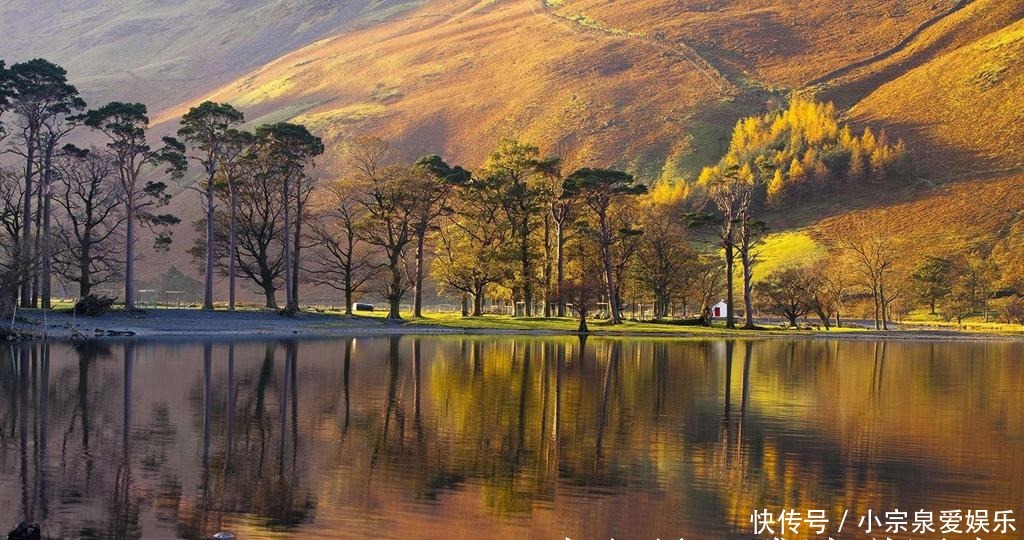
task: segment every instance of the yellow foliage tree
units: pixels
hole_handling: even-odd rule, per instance
[[[877,179],[885,179],[905,154],[905,146],[902,141],[890,145],[883,131],[877,135],[868,127],[858,135],[847,125],[841,124],[834,105],[794,96],[786,109],[741,119],[734,129],[729,149],[718,164],[704,168],[695,185],[704,185],[730,167],[739,167],[742,173],[765,186],[769,203],[775,204],[810,191],[826,190],[847,180],[861,181],[870,175]]]

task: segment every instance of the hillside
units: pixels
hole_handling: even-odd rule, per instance
[[[1001,171],[1018,171],[1024,169],[1024,149],[1019,143],[1024,137],[1024,95],[1021,91],[1024,86],[1024,19],[937,57],[883,85],[852,107],[849,115],[856,120],[891,126],[893,132],[900,133],[906,138],[918,160],[920,173],[933,178],[971,179],[977,177],[988,177]]]
[[[836,102],[844,107],[855,103],[880,86],[942,55],[973,43],[980,38],[1001,30],[1024,17],[1024,3],[999,0],[975,0],[971,2],[960,0],[945,15],[928,21],[894,47],[861,61],[829,72],[808,84],[819,85],[818,90],[822,97]]]
[[[572,17],[583,17],[629,32],[647,36],[672,45],[688,47],[698,52],[719,70],[730,75],[732,79],[779,88],[795,89],[828,72],[871,57],[892,47],[931,19],[944,16],[959,3],[955,0],[872,0],[860,1],[832,0],[828,1],[730,0],[698,1],[649,0],[642,2],[609,2],[601,0],[548,0],[549,5],[558,6],[556,12]]]
[[[475,166],[498,138],[515,135],[550,148],[562,148],[576,160],[617,158],[615,164],[657,174],[667,156],[685,139],[685,124],[694,113],[736,93],[716,74],[709,78],[702,70],[643,40],[591,31],[548,14],[538,1],[490,2],[461,1],[438,4],[433,17],[395,22],[319,42],[284,57],[213,93],[211,99],[234,102],[256,121],[291,118],[312,126],[330,145],[353,133],[373,132],[393,140],[408,157],[434,151]]]
[[[1020,268],[1024,246],[1024,202],[1019,195],[1024,187],[1024,96],[1024,21],[1018,21],[943,53],[882,85],[851,108],[848,115],[855,121],[889,126],[891,133],[904,137],[915,157],[916,175],[899,190],[889,190],[884,197],[876,194],[823,214],[832,216],[812,225],[813,234],[824,241],[848,227],[856,211],[886,225],[902,248],[916,257],[978,250],[991,253],[995,261],[1004,269]],[[995,8],[1006,8],[995,3],[988,3]]]
[[[43,56],[68,68],[71,77],[91,101],[136,100],[147,102],[154,110],[181,101],[184,97],[203,94],[285,53],[329,35],[354,27],[393,17],[420,3],[415,0],[274,0],[266,2],[249,2],[242,0],[188,0],[172,2],[157,0],[118,2],[99,0],[6,0],[0,4],[0,55],[10,62]]]
[[[311,124],[331,143],[357,132],[373,132],[390,138],[410,156],[427,151],[444,153],[457,161],[475,166],[498,137],[513,135],[568,153],[570,163],[592,161],[628,168],[645,177],[693,175],[722,153],[733,123],[741,116],[761,111],[790,90],[842,66],[867,59],[894,46],[923,25],[953,9],[955,2],[892,1],[857,2],[854,9],[838,9],[834,2],[735,1],[731,2],[603,2],[576,0],[517,0],[486,2],[464,1],[430,3],[408,18],[318,42],[283,57],[210,94],[213,99],[230,101],[248,110],[250,118],[273,119],[291,118]],[[164,117],[173,118],[184,109],[179,106]]]

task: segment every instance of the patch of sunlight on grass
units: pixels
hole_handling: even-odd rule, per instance
[[[946,320],[940,311],[935,314],[930,313],[929,309],[925,308],[911,311],[899,322],[916,328],[936,330],[946,330],[972,333],[976,332],[1003,335],[1018,335],[1024,333],[1024,325],[997,320],[993,315],[988,322],[980,315],[966,318],[959,324],[954,320]],[[991,313],[999,313],[998,301],[993,301],[990,306]]]
[[[298,116],[308,110],[320,105],[322,102],[312,101],[303,101],[303,102],[292,104],[275,110],[259,117],[251,119],[246,123],[246,127],[252,128],[256,126],[288,121]]]
[[[809,263],[825,255],[827,250],[805,231],[788,231],[768,235],[760,249],[760,261],[755,267],[755,281],[768,275],[781,268]]]
[[[378,103],[356,103],[348,106],[321,112],[300,114],[294,118],[295,122],[314,128],[329,124],[348,124],[355,123],[383,115],[387,107]]]
[[[266,101],[287,96],[296,88],[296,84],[289,73],[279,77],[250,90],[232,101],[236,106],[243,107],[256,105]]]

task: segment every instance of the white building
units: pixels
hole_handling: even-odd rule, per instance
[[[710,307],[711,318],[727,318],[729,311],[729,306],[724,300]]]

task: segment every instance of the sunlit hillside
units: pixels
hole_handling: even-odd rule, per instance
[[[988,177],[1002,171],[1018,171],[1024,167],[1024,148],[1019,143],[1024,136],[1021,112],[1024,100],[1024,19],[987,35],[976,41],[941,55],[882,86],[852,108],[850,114],[853,118],[887,126],[904,136],[918,160],[920,171],[930,177],[952,175],[957,178]]]
[[[843,11],[821,3],[793,6],[778,2],[731,2],[712,6],[701,2],[608,2],[520,0],[504,2],[432,2],[405,19],[322,41],[279,59],[214,93],[212,98],[231,101],[262,120],[291,118],[311,124],[331,142],[356,132],[373,132],[393,138],[408,155],[436,151],[472,165],[481,160],[490,142],[511,134],[569,154],[569,162],[598,161],[630,169],[647,178],[695,174],[723,151],[733,122],[741,116],[761,111],[804,82],[892,47],[922,25],[952,9],[952,2],[910,2],[898,9],[887,9],[878,2]]]
[[[480,2],[466,1],[434,3],[420,10],[417,17],[318,42],[274,62],[212,94],[212,99],[232,101],[256,121],[291,118],[310,125],[331,145],[354,133],[371,132],[391,139],[408,156],[434,151],[476,167],[495,140],[513,135],[568,154],[570,162],[607,161],[653,177],[659,174],[668,155],[687,154],[693,149],[686,128],[693,115],[733,98],[738,92],[721,75],[646,40],[595,29],[555,16],[538,1]],[[734,113],[723,123],[728,124],[738,116]]]
[[[269,63],[207,96],[237,104],[255,122],[290,119],[308,124],[324,137],[329,147],[353,133],[372,133],[390,138],[407,157],[434,151],[474,167],[498,138],[513,135],[567,155],[570,165],[586,162],[623,167],[647,179],[693,177],[725,151],[733,123],[742,116],[760,113],[781,103],[789,93],[812,85],[818,94],[844,107],[863,96],[872,95],[853,109],[853,119],[905,131],[918,127],[909,109],[927,107],[927,93],[940,90],[917,72],[943,71],[948,82],[937,97],[965,118],[976,118],[975,111],[951,101],[986,91],[993,100],[1020,85],[1012,73],[995,66],[1015,47],[1013,22],[1024,8],[1008,2],[919,1],[827,2],[782,2],[777,0],[604,2],[585,0],[513,0],[498,2],[429,2],[396,20],[324,39]],[[930,160],[930,139],[946,144],[951,135],[922,133],[914,150]],[[993,130],[1012,117],[989,108]],[[163,120],[174,119],[193,98],[161,115]],[[977,61],[958,72],[956,57]],[[976,84],[951,93],[965,76]],[[984,109],[988,102],[984,97],[972,105]],[[989,52],[971,53],[977,46]]]
[[[971,44],[982,38],[1005,28],[1024,17],[1024,3],[999,0],[975,0],[970,2],[960,0],[943,16],[930,20],[893,47],[866,59],[832,71],[813,81],[822,97],[845,107],[855,103],[882,85],[940,56]]]
[[[698,53],[719,70],[729,74],[734,80],[765,84],[773,87],[798,88],[831,71],[864,60],[891,48],[930,20],[943,17],[961,3],[954,0],[910,0],[895,2],[890,0],[840,1],[719,0],[697,1],[650,0],[641,2],[609,2],[602,0],[547,0],[557,13],[567,17],[592,20],[602,25],[649,38],[674,47],[687,48]]]

